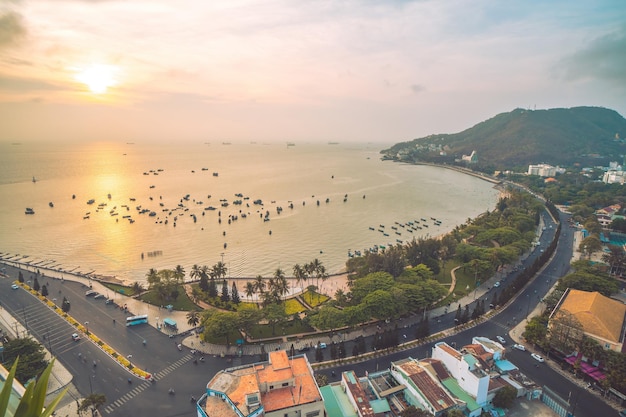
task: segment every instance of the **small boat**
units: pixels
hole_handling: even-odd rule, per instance
[[[54,207],[54,206],[53,202],[49,202],[49,207],[52,207],[50,208]]]
[[[91,199],[87,201],[87,205],[88,204],[90,205],[95,203],[95,200],[93,199]]]
[[[36,179],[34,175],[32,178],[32,182],[35,183],[36,183],[37,180]]]
[[[25,214],[35,214],[34,210],[32,208],[28,207],[25,210]]]

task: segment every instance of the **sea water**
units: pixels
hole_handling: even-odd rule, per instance
[[[271,276],[279,267],[290,277],[294,266],[319,259],[330,273],[342,272],[349,254],[408,242],[414,238],[439,236],[471,218],[494,207],[499,194],[491,183],[451,170],[438,167],[402,164],[381,160],[379,151],[386,145],[367,144],[285,143],[121,143],[82,142],[78,143],[46,143],[0,144],[0,251],[3,258],[75,272],[117,277],[128,282],[144,280],[149,269],[173,268],[180,264],[188,274],[194,264],[212,266],[223,260],[231,277]],[[25,214],[26,207],[34,209],[35,214]],[[408,228],[409,221],[423,228]]]

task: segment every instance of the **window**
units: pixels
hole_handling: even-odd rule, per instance
[[[283,383],[282,382],[282,387],[286,387],[290,384],[287,382]]]
[[[314,411],[306,413],[306,417],[314,417],[319,415],[321,411],[317,410],[315,411]]]

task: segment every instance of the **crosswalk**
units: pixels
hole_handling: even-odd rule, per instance
[[[135,388],[128,392],[104,408],[103,412],[107,414],[112,413],[115,409],[120,407],[150,387],[152,383],[145,381],[134,387]],[[163,378],[178,368],[187,363],[191,360],[192,356],[189,354],[182,357],[177,361],[172,363],[162,370],[153,374],[153,376],[157,381]]]

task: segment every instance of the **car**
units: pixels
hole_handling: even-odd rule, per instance
[[[76,333],[73,333],[72,336],[71,335],[73,341],[78,341],[80,340],[80,336]]]
[[[495,288],[498,288],[500,286],[500,282],[498,280],[494,285]]]
[[[521,351],[525,351],[526,350],[524,346],[520,344],[514,344],[513,347],[514,348]]]
[[[16,284],[12,284],[11,287],[14,291],[15,290],[19,289],[19,286]]]
[[[308,346],[303,346],[298,349],[299,352],[303,352],[310,351],[310,347]]]
[[[93,296],[99,293],[95,292],[97,291],[91,290],[89,290],[85,292],[85,296],[90,297],[88,296]]]
[[[319,345],[316,345],[315,347],[317,350],[318,346],[320,349],[325,349],[327,348],[327,344],[322,342],[323,343],[319,343]]]
[[[621,410],[619,413],[619,416],[622,417],[626,417],[626,409],[623,409],[625,410]]]
[[[496,339],[502,344],[506,344],[506,341],[502,336],[498,335],[497,337],[496,335]]]
[[[94,299],[96,299],[103,298],[104,296],[104,295],[100,293],[96,293],[95,295],[94,293]]]
[[[533,353],[532,352],[531,357],[539,362],[543,363],[544,361],[544,359],[539,355],[535,353]]]

